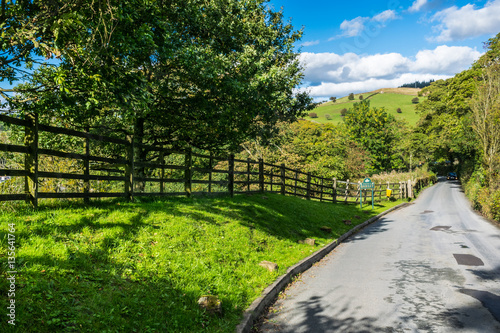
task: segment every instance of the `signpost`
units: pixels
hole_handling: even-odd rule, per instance
[[[371,189],[372,191],[372,209],[374,209],[374,191],[375,185],[371,180],[370,178],[365,178],[361,184],[360,185],[360,206],[362,209],[363,198],[362,196],[363,190]]]

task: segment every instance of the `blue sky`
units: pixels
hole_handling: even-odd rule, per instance
[[[271,0],[269,5],[278,10],[283,7],[285,20],[290,19],[293,26],[297,29],[304,28],[304,37],[296,46],[305,69],[304,85],[299,89],[307,89],[316,101],[325,100],[332,96],[341,97],[353,93],[367,92],[381,88],[397,87],[407,83],[449,78],[466,69],[484,52],[483,43],[500,32],[500,0],[477,0],[461,1],[439,0],[388,0],[384,1],[348,0]],[[1,86],[5,88],[9,87],[8,83],[2,81]]]
[[[352,92],[356,93],[372,91],[380,88],[395,87],[418,80],[423,81],[448,78],[468,68],[484,51],[483,43],[500,32],[500,0],[482,1],[412,0],[367,1],[287,0],[273,0],[269,3],[276,11],[283,7],[284,17],[297,29],[304,27],[304,35],[300,43],[296,45],[305,68],[304,86],[317,101],[327,99],[331,96],[342,97]]]

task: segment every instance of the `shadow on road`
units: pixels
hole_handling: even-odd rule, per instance
[[[456,292],[470,296],[481,303],[448,308],[441,304],[436,303],[433,310],[428,308],[424,316],[418,311],[411,314],[403,311],[399,314],[399,320],[388,326],[380,322],[381,318],[365,316],[359,319],[359,309],[352,306],[348,300],[342,299],[335,300],[335,291],[328,292],[324,295],[311,297],[307,301],[297,302],[292,309],[284,310],[277,304],[278,311],[269,313],[262,326],[256,327],[254,332],[269,333],[279,332],[284,333],[317,332],[345,332],[350,333],[367,332],[403,332],[411,328],[416,328],[423,332],[432,332],[437,329],[445,328],[454,329],[464,329],[479,332],[484,332],[485,327],[490,327],[492,333],[500,327],[500,296],[488,291],[457,287]],[[500,266],[492,270],[469,270],[479,277],[488,280],[498,280],[500,276]],[[492,323],[484,322],[485,318],[481,314],[481,307],[485,307],[492,316]],[[406,299],[401,308],[407,307],[412,308],[411,300]]]
[[[367,226],[349,238],[343,241],[345,243],[353,243],[359,241],[364,240],[368,238],[372,235],[384,232],[388,230],[387,226],[390,222],[391,223],[395,221],[389,219],[383,218],[381,218],[376,222]]]
[[[459,291],[463,294],[468,295],[480,301],[483,306],[487,309],[498,322],[500,322],[500,296],[499,296],[487,291],[483,291],[472,289],[460,289]]]
[[[291,333],[308,332],[320,332],[324,333],[333,332],[360,333],[358,332],[397,332],[390,327],[379,327],[375,325],[377,318],[370,317],[366,317],[359,319],[349,315],[355,311],[347,305],[338,309],[333,308],[327,305],[332,302],[324,299],[332,295],[326,295],[324,296],[315,296],[306,301],[297,303],[296,311],[298,309],[304,318],[297,323],[289,322],[282,324],[273,324],[273,316],[272,314],[258,332],[279,332],[283,333],[287,332]]]

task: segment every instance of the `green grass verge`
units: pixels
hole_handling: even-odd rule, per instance
[[[277,195],[261,195],[214,198],[173,199],[158,201],[96,203],[88,206],[65,204],[48,204],[35,211],[17,206],[16,211],[5,209],[0,214],[1,268],[0,287],[2,291],[1,304],[4,318],[0,325],[0,331],[47,332],[233,332],[243,312],[261,293],[264,289],[291,266],[341,235],[352,227],[400,202],[386,202],[371,209],[371,205],[365,205],[363,215],[358,205],[322,203]],[[14,225],[16,264],[15,297],[16,327],[9,325],[6,318],[9,288],[8,244],[9,223]],[[216,295],[222,300],[223,316],[212,316],[198,308],[197,299],[206,294]],[[263,259],[279,264],[279,271],[271,273],[258,265]],[[316,238],[316,246],[297,243],[304,238]],[[326,234],[320,230],[320,226],[330,226],[334,232]],[[345,226],[343,219],[352,219],[352,226]]]
[[[388,113],[393,115],[398,119],[405,119],[410,125],[414,125],[419,121],[419,116],[415,111],[415,105],[411,101],[415,96],[392,93],[379,93],[369,98],[371,108],[372,107],[384,107],[387,109]],[[350,109],[355,102],[360,102],[359,95],[355,95],[355,100],[351,101],[347,100],[345,97],[334,103],[330,102],[324,103],[311,111],[317,113],[318,118],[304,117],[306,119],[320,123],[338,123],[342,121],[340,113],[343,108]],[[325,116],[327,114],[332,117],[329,121]],[[402,113],[397,113],[397,108],[401,108]],[[419,101],[423,101],[426,97],[419,97]],[[365,94],[361,94],[366,97],[370,95]]]

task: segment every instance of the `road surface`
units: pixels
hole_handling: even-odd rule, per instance
[[[417,200],[411,205],[391,213],[361,231],[339,246],[335,250],[306,272],[289,287],[271,309],[259,330],[263,332],[472,332],[500,332],[500,228],[474,213],[464,195],[458,182],[444,180],[420,194]]]

